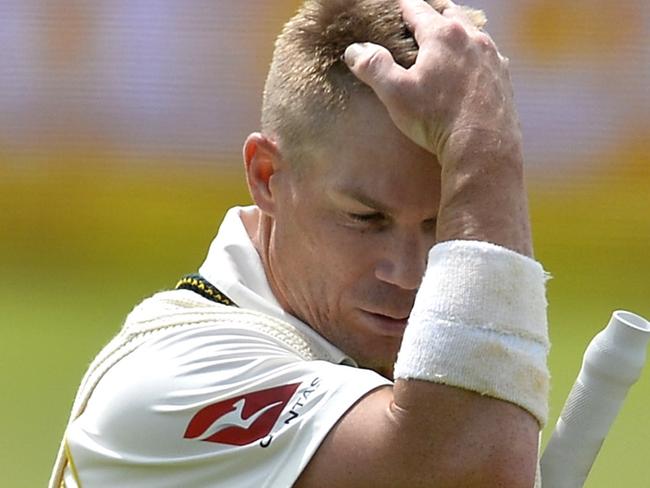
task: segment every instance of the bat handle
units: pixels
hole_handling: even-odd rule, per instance
[[[645,362],[647,345],[650,338],[650,323],[642,317],[627,311],[616,311],[605,329],[598,333],[587,347],[580,372],[564,406],[551,438],[548,443],[541,460],[542,484],[544,488],[578,488],[582,487],[613,421],[618,413],[630,387],[638,380]]]

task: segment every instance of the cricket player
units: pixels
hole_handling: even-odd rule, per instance
[[[483,14],[443,0],[430,4],[422,0],[307,0],[278,37],[265,88],[260,131],[249,135],[243,149],[246,177],[255,206],[230,208],[198,273],[182,279],[176,289],[158,293],[133,309],[120,332],[93,361],[79,389],[49,486],[53,487],[528,487],[538,484],[538,435],[547,418],[548,352],[544,269],[533,258],[522,162],[522,142],[506,60],[483,29]]]

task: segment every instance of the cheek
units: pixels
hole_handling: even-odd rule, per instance
[[[310,245],[321,260],[326,259],[330,265],[344,271],[358,268],[371,259],[371,247],[372,236],[342,225],[333,219],[322,219],[318,226],[314,227],[310,239]]]
[[[326,301],[329,308],[339,306],[341,301],[346,297],[358,295],[360,286],[366,288],[374,276],[375,251],[380,245],[380,236],[372,233],[364,233],[356,229],[342,225],[334,214],[316,206],[300,205],[295,207],[296,211],[283,222],[286,231],[278,243],[285,246],[284,258],[290,261],[293,272],[302,276],[303,286],[308,287],[310,295],[318,293],[321,301]]]
[[[317,250],[314,255],[317,256],[317,265],[322,273],[322,279],[328,283],[329,292],[338,295],[336,298],[341,306],[349,300],[356,301],[361,295],[365,295],[376,280],[374,271],[376,262],[375,249],[377,249],[376,236],[362,233],[357,230],[344,227],[336,224],[323,227],[323,232],[318,236]]]

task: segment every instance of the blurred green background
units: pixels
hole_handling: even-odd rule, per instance
[[[98,349],[117,331],[127,313],[140,300],[158,290],[172,287],[180,275],[197,269],[227,207],[249,202],[237,151],[245,132],[256,129],[259,95],[273,37],[298,2],[288,1],[251,3],[241,7],[189,2],[181,9],[168,2],[133,2],[122,15],[132,23],[115,22],[115,15],[82,2],[6,2],[0,5],[0,46],[12,41],[17,48],[2,51],[0,78],[0,387],[5,394],[0,409],[5,427],[0,441],[1,486],[32,487],[45,485],[80,377]],[[650,318],[650,118],[649,47],[639,43],[647,34],[648,7],[642,2],[622,2],[616,8],[622,20],[613,26],[598,17],[605,2],[541,2],[526,0],[512,10],[506,2],[472,2],[488,11],[494,37],[511,58],[526,140],[536,256],[555,277],[549,284],[552,386],[550,431],[579,369],[583,350],[616,309],[625,308]],[[633,388],[585,486],[593,488],[650,486],[650,414],[650,371]]]

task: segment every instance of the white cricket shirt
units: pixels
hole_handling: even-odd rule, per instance
[[[229,210],[199,272],[241,308],[216,304],[188,290],[164,291],[145,301],[130,314],[126,326],[145,327],[152,332],[138,346],[111,366],[98,382],[81,414],[68,425],[64,441],[67,463],[64,474],[65,486],[91,488],[124,486],[133,488],[224,487],[291,487],[332,427],[359,398],[378,387],[392,382],[372,371],[356,368],[353,361],[300,320],[284,312],[270,290],[263,267],[240,218],[241,212],[256,212],[254,206]]]

